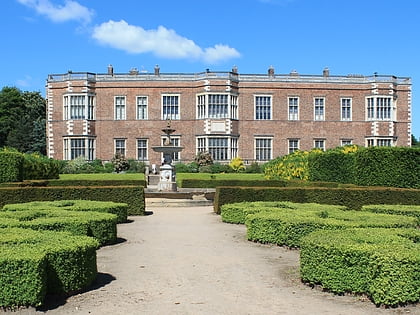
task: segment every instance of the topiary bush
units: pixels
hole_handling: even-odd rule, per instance
[[[23,155],[15,150],[5,148],[0,151],[0,183],[9,182],[18,182],[23,180],[23,165],[24,159]]]
[[[376,305],[397,306],[401,304],[414,303],[420,301],[420,233],[419,229],[350,229],[339,231],[332,231],[320,230],[303,237],[301,241],[300,260],[300,270],[302,281],[315,285],[320,285],[332,292],[340,294],[348,292],[360,294],[367,294]]]

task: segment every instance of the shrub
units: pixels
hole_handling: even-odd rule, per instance
[[[143,161],[139,161],[134,159],[128,159],[128,165],[129,163],[128,171],[126,172],[133,173],[145,173],[146,165]]]
[[[233,171],[237,172],[241,172],[245,171],[245,167],[244,162],[240,157],[235,157],[230,161],[229,166]]]
[[[67,174],[91,173],[93,173],[95,169],[86,159],[84,156],[80,156],[72,160],[68,161],[62,170],[62,173]]]
[[[194,160],[198,165],[199,167],[204,166],[212,165],[213,164],[213,160],[212,155],[208,152],[198,152]]]
[[[76,236],[66,232],[38,231],[28,229],[8,228],[0,228],[0,267],[2,271],[0,275],[0,307],[33,306],[37,306],[42,304],[47,293],[63,293],[76,291],[86,287],[91,284],[97,275],[96,256],[97,241],[90,237]]]
[[[367,211],[377,213],[382,213],[393,214],[411,216],[416,217],[419,221],[420,223],[420,205],[405,205],[397,204],[395,205],[369,205],[363,206],[361,210],[363,211]]]
[[[30,154],[24,154],[23,173],[23,177],[25,180],[44,179],[55,179],[59,178],[60,167],[60,163],[56,160],[51,159],[41,155],[38,153],[34,153]]]
[[[302,237],[316,230],[337,230],[356,227],[384,227],[388,228],[397,227],[417,227],[417,220],[414,218],[396,215],[380,214],[357,211],[343,211],[344,207],[330,205],[308,204],[301,205],[297,204],[295,209],[285,208],[265,208],[264,211],[248,215],[246,218],[247,234],[249,240],[258,241],[264,243],[270,243],[292,247],[299,247]]]
[[[127,171],[129,168],[129,164],[125,157],[121,154],[120,153],[116,153],[114,157],[113,157],[111,161],[114,167],[114,171],[117,173],[124,172],[122,171]]]
[[[255,162],[249,165],[245,168],[245,173],[263,173],[264,165],[259,165],[261,164]]]
[[[4,149],[0,151],[0,183],[7,182],[17,182],[23,180],[23,165],[24,157],[22,156],[24,155],[13,149],[4,148]]]
[[[340,231],[316,231],[304,237],[301,242],[300,259],[300,271],[302,280],[311,284],[321,284],[324,288],[336,293],[350,292],[367,294],[375,304],[380,305],[394,306],[419,301],[420,297],[420,231],[413,229],[351,229]]]

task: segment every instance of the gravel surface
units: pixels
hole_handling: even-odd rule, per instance
[[[420,306],[409,306],[392,309],[378,308],[364,297],[350,296],[336,296],[317,288],[311,288],[301,283],[299,277],[299,251],[271,245],[264,245],[246,241],[246,226],[221,223],[220,216],[213,213],[213,207],[203,207],[149,208],[154,213],[141,217],[131,217],[132,222],[118,225],[118,234],[121,240],[118,244],[101,248],[98,252],[98,265],[99,275],[95,284],[84,292],[62,299],[50,297],[41,309],[23,309],[12,314],[149,314],[153,315],[186,314],[200,315],[237,314],[267,315],[274,314],[353,314],[420,314]]]

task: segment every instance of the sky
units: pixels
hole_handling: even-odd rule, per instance
[[[105,73],[109,64],[113,65],[115,73],[126,73],[134,68],[146,72],[153,72],[155,65],[159,65],[161,73],[198,73],[209,69],[213,71],[230,71],[235,65],[241,74],[265,74],[271,65],[277,74],[287,74],[294,70],[302,74],[322,74],[323,68],[328,67],[331,75],[359,74],[368,76],[375,74],[411,77],[413,86],[412,119],[412,133],[420,139],[420,0],[214,0],[210,1],[190,0],[125,0],[115,1],[93,0],[2,0],[0,5],[2,16],[0,23],[1,46],[0,51],[0,87],[13,86],[25,91],[36,91],[45,96],[45,85],[48,74],[62,74],[68,71],[79,72]]]

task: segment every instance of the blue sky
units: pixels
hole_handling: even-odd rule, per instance
[[[302,74],[321,74],[324,67],[329,67],[331,75],[361,74],[370,76],[374,73],[413,78],[413,135],[420,138],[420,84],[420,16],[420,0],[214,0],[210,1],[190,0],[127,0],[115,1],[93,0],[2,0],[0,6],[2,14],[0,33],[2,41],[0,64],[0,87],[15,86],[24,91],[38,91],[45,96],[45,81],[48,74],[64,73],[70,70],[75,71],[105,73],[108,65],[113,64],[115,73],[126,73],[132,68],[152,72],[155,65],[159,65],[162,72],[201,72],[207,69],[218,71],[228,71],[237,65],[239,73],[266,73],[269,66],[274,66],[276,73],[288,73],[295,70]]]

